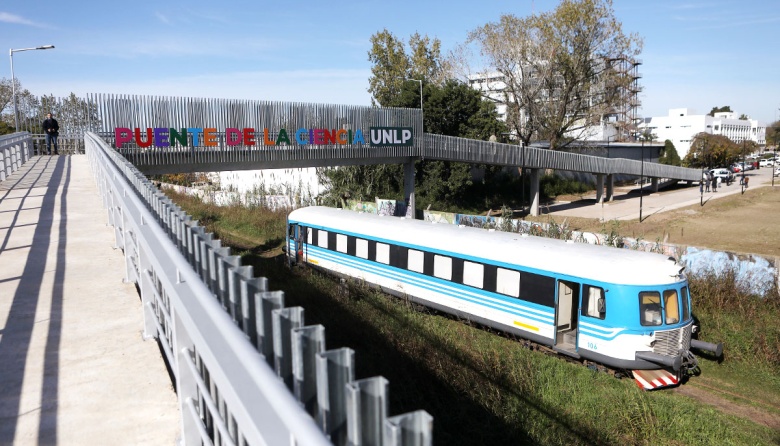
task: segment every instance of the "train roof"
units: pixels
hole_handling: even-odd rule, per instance
[[[476,258],[487,259],[602,282],[629,285],[651,285],[675,283],[681,280],[679,276],[682,267],[674,259],[664,255],[626,249],[619,249],[547,238],[447,224],[364,213],[325,207],[308,207],[295,210],[289,214],[289,219],[307,226],[333,228],[359,236],[384,239],[406,245],[424,246],[441,252],[455,253]]]

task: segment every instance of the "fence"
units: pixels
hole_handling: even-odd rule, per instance
[[[0,181],[4,180],[15,171],[30,159],[33,154],[33,147],[32,136],[26,132],[22,132],[9,135],[0,136]]]
[[[422,410],[388,418],[388,382],[382,377],[354,380],[354,352],[348,348],[325,350],[324,326],[305,326],[303,307],[284,308],[284,292],[269,290],[266,278],[254,277],[252,266],[242,266],[240,256],[235,256],[152,185],[137,169],[105,144],[96,134],[85,134],[87,152],[116,236],[117,246],[125,252],[127,280],[139,285],[144,311],[144,336],[158,338],[175,379],[182,417],[182,439],[184,444],[325,445],[430,445],[432,441],[432,417]]]

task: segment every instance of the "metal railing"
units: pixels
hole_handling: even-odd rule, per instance
[[[20,132],[12,134],[0,136],[0,181],[4,180],[17,170],[33,156],[33,144],[32,135],[27,132]]]
[[[125,252],[127,280],[138,285],[144,309],[144,336],[158,338],[175,379],[182,417],[181,434],[183,444],[270,445],[407,445],[431,445],[433,418],[423,410],[388,418],[388,382],[382,377],[354,380],[354,351],[348,348],[325,350],[324,326],[304,324],[304,308],[284,306],[284,292],[269,290],[266,278],[254,277],[252,266],[242,266],[240,256],[235,256],[166,197],[131,164],[92,132],[85,135],[86,150],[115,234],[117,247]]]

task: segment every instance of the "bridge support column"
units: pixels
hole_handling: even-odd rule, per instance
[[[606,201],[608,202],[613,201],[614,197],[614,175],[612,174],[608,174],[606,180]]]
[[[597,204],[599,204],[603,203],[604,187],[604,174],[597,174],[596,181],[596,200]]]
[[[407,204],[407,215],[414,219],[416,219],[414,186],[415,186],[415,159],[411,159],[404,163],[404,199]]]
[[[538,216],[539,214],[540,189],[539,185],[540,179],[540,169],[531,168],[533,169],[528,169],[530,172],[529,182],[530,186],[530,208],[529,212],[531,216]]]
[[[658,178],[651,178],[651,189],[654,193],[658,192],[659,188],[659,183]]]

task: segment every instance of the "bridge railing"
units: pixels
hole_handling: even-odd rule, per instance
[[[254,276],[252,266],[242,266],[240,256],[235,256],[166,197],[131,164],[93,133],[85,134],[86,150],[116,237],[117,247],[123,250],[126,261],[126,280],[138,284],[144,309],[144,336],[158,338],[175,379],[182,421],[181,436],[184,444],[327,445],[428,445],[432,443],[432,417],[422,410],[388,418],[388,382],[382,377],[354,380],[354,351],[348,348],[325,350],[324,326],[304,324],[304,308],[298,307],[285,308],[283,291],[269,291],[267,279]]]
[[[20,132],[12,134],[0,136],[0,181],[4,180],[18,169],[32,157],[33,153],[33,144],[32,135],[27,132]]]

